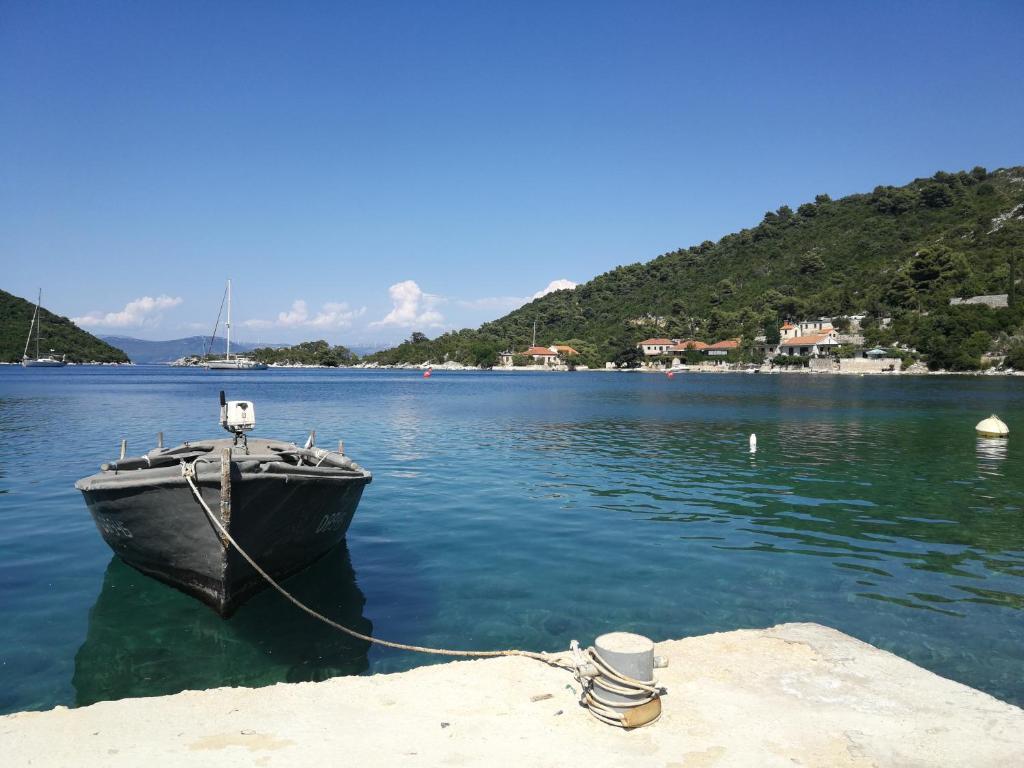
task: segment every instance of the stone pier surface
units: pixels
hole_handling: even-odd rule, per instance
[[[674,768],[705,766],[944,766],[1024,766],[1024,711],[826,627],[812,624],[787,624],[764,630],[744,630],[658,643],[656,653],[670,658],[670,666],[656,674],[668,691],[660,721],[630,733],[601,724],[577,705],[578,686],[569,673],[525,658],[505,658],[427,666],[399,674],[338,678],[319,683],[283,684],[257,689],[227,688],[96,704],[88,707],[16,714],[0,718],[0,761],[6,766],[146,766],[560,766],[662,766]]]

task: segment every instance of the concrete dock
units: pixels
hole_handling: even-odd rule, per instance
[[[601,724],[578,706],[578,685],[569,673],[525,658],[505,658],[421,667],[401,674],[338,678],[319,683],[283,684],[257,689],[227,688],[96,704],[89,707],[14,714],[0,718],[0,758],[5,766],[147,766],[546,766],[662,766],[674,768],[705,766],[851,766],[970,766],[974,768],[1024,765],[1024,711],[831,629],[813,624],[787,624],[764,630],[744,630],[658,643],[656,653],[670,657],[670,667],[656,671],[667,692],[660,721],[630,733]]]

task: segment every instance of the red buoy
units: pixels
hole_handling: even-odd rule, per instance
[[[670,370],[670,371],[667,372],[667,377],[669,378],[673,378],[674,376],[674,372]]]
[[[429,378],[432,374],[431,369],[426,369],[423,374],[423,378]]]

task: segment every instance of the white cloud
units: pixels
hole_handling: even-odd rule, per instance
[[[166,295],[161,295],[155,298],[148,296],[144,296],[129,302],[122,311],[103,313],[95,310],[81,317],[72,318],[73,322],[80,326],[118,328],[151,327],[159,324],[162,311],[175,307],[184,302],[181,297],[170,297]]]
[[[369,323],[370,327],[375,327],[388,325],[406,328],[417,328],[439,327],[443,325],[444,318],[434,307],[445,300],[441,297],[423,292],[414,280],[407,280],[394,284],[389,289],[389,294],[393,304],[392,310],[382,320]]]
[[[569,289],[574,289],[578,284],[567,279],[557,279],[551,281],[546,288],[536,293],[532,296],[532,299],[537,299],[555,291]]]
[[[488,297],[466,300],[459,300],[456,302],[460,307],[477,310],[501,310],[510,311],[530,301],[530,297],[503,296],[498,297]]]
[[[509,296],[485,297],[477,299],[460,300],[456,303],[461,307],[476,310],[510,311],[557,290],[572,289],[576,288],[578,284],[567,279],[558,279],[550,282],[547,287],[535,293],[531,296],[521,297]]]
[[[351,326],[353,320],[363,315],[367,308],[351,309],[347,303],[328,302],[316,313],[312,315],[305,300],[294,300],[290,310],[280,312],[275,320],[253,319],[244,321],[242,325],[249,328],[307,328],[330,329],[345,328]]]

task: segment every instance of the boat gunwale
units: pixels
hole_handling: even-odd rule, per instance
[[[79,491],[86,492],[183,485],[185,481],[179,470],[182,463],[190,462],[194,465],[198,482],[202,485],[220,485],[221,460],[215,449],[231,447],[232,482],[246,482],[261,478],[272,478],[280,480],[370,482],[373,474],[343,454],[304,447],[278,440],[260,439],[253,442],[254,453],[243,452],[230,439],[213,439],[181,444],[167,449],[157,449],[141,456],[128,457],[102,466],[99,472],[77,480],[74,485]],[[288,462],[287,457],[296,457],[299,463]]]
[[[279,462],[267,462],[257,471],[239,467],[237,475],[232,472],[232,483],[247,482],[265,478],[281,481],[361,482],[368,485],[372,480],[372,473],[356,465],[352,468],[322,467],[301,467]],[[139,488],[153,488],[186,485],[185,478],[180,474],[173,474],[173,466],[144,469],[113,471],[103,471],[77,480],[74,485],[77,490],[85,492]],[[201,486],[220,485],[220,472],[218,464],[206,463],[205,471],[197,471],[196,482]],[[279,467],[269,468],[276,463]]]

